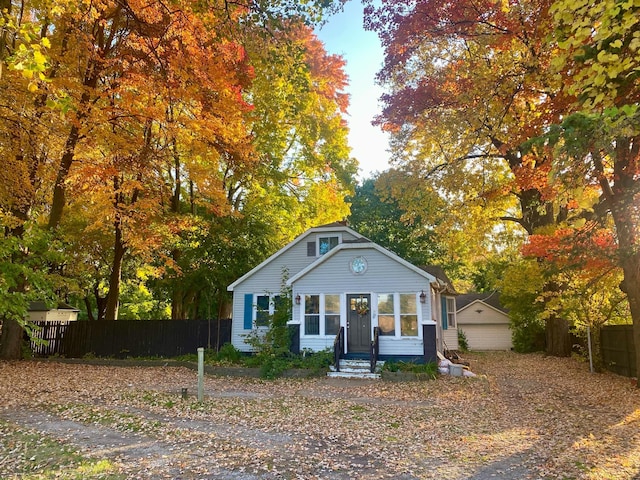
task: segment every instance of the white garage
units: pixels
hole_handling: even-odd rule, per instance
[[[500,304],[498,292],[490,293],[476,293],[464,294],[457,297],[457,317],[458,329],[464,332],[470,350],[509,350],[513,347],[509,316],[505,308]]]

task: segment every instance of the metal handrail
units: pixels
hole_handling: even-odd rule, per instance
[[[380,330],[379,327],[374,327],[373,335],[373,339],[371,343],[370,352],[370,372],[374,374],[377,366],[379,352],[379,334]]]
[[[343,351],[344,339],[344,327],[340,327],[339,331],[335,338],[333,347],[334,351],[334,360],[336,372],[340,372],[340,359],[342,355]]]

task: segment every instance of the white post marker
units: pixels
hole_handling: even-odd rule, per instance
[[[197,350],[198,354],[198,401],[201,402],[203,401],[204,389],[204,348],[200,346]]]
[[[588,325],[587,327],[587,333],[588,347],[588,351],[590,367],[590,373],[594,373],[593,360],[592,348],[591,337],[590,327]]]

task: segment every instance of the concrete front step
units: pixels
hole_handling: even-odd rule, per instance
[[[328,377],[337,378],[365,379],[380,379],[381,377],[380,373],[360,372],[347,372],[341,371],[339,372],[331,371],[326,373]]]
[[[382,361],[377,362],[376,369],[376,373],[370,373],[370,362],[366,360],[352,360],[340,359],[340,371],[336,373],[334,365],[330,367],[330,371],[327,375],[331,377],[352,378],[356,378],[375,379],[380,378],[379,372],[384,362]]]

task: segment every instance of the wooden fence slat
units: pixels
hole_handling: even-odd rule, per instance
[[[108,321],[35,322],[40,328],[36,334],[37,338],[48,340],[48,345],[36,345],[32,341],[32,350],[36,356],[60,355],[70,358],[78,358],[91,354],[96,356],[121,358],[139,356],[156,356],[171,357],[196,352],[199,346],[207,347],[209,328],[209,320],[119,320]],[[220,346],[231,341],[231,319],[221,319]],[[217,343],[217,320],[211,320],[211,344],[214,349]]]
[[[611,371],[620,375],[631,377],[637,377],[636,366],[636,356],[635,347],[633,339],[633,325],[608,325],[601,328],[601,353],[606,368]]]

